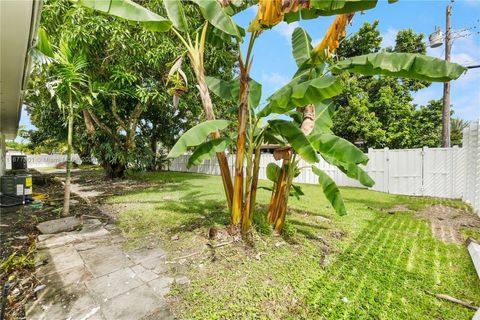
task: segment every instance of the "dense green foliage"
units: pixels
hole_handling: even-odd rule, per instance
[[[85,90],[84,94],[94,96],[93,105],[86,106],[95,118],[85,119],[84,112],[77,115],[76,123],[80,125],[74,136],[75,149],[81,153],[92,153],[109,171],[118,168],[120,176],[126,167],[154,168],[157,153],[172,146],[178,134],[196,123],[204,117],[194,81],[189,81],[187,90],[181,97],[177,108],[173,107],[169,86],[166,82],[170,63],[182,52],[173,34],[152,32],[139,26],[80,7],[73,6],[70,1],[44,1],[41,25],[46,30],[54,45],[58,45],[61,38],[68,40],[76,50],[84,50],[88,63],[86,73],[90,79],[90,89]],[[63,133],[65,124],[55,103],[50,97],[45,85],[49,80],[39,67],[34,69],[27,98],[28,110],[32,122],[39,130],[31,135],[41,136],[46,140],[64,141],[65,137]],[[227,42],[221,47],[209,46],[205,59],[206,73],[228,80],[232,77],[236,54],[234,46]],[[191,6],[185,6],[188,11],[189,23],[192,28],[200,27],[203,20],[199,12]],[[230,106],[218,99],[214,101],[217,113],[224,118],[233,117],[228,111]],[[142,4],[157,12],[162,13],[164,7],[155,1],[147,1]],[[188,79],[193,79],[193,73],[188,66],[183,66]],[[88,119],[95,130],[88,130]]]
[[[344,87],[343,93],[333,99],[338,110],[335,114],[333,131],[340,136],[360,146],[365,150],[370,147],[375,148],[391,147],[389,148],[437,147],[441,145],[441,102],[432,100],[427,106],[418,106],[413,103],[413,93],[428,86],[429,82],[412,79],[402,79],[390,76],[369,76],[353,74],[342,75]],[[380,52],[382,39],[378,28],[379,20],[371,23],[365,23],[356,33],[342,41],[337,53],[340,60],[352,57]],[[398,32],[394,46],[384,49],[389,52],[426,54],[426,49],[423,34],[417,34],[409,28]],[[456,135],[455,144],[461,144],[461,135]]]

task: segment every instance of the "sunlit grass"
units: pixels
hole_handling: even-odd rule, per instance
[[[270,195],[268,191],[260,189],[258,194],[259,206],[256,213],[257,238],[252,248],[246,246],[242,248],[227,246],[219,249],[215,259],[203,258],[193,259],[185,270],[192,281],[192,286],[175,290],[174,312],[182,319],[239,319],[243,318],[296,319],[469,319],[474,315],[472,311],[461,306],[426,295],[426,290],[436,293],[444,293],[480,305],[480,282],[464,245],[444,244],[432,236],[429,222],[415,218],[414,212],[385,213],[381,210],[401,204],[412,210],[419,210],[431,204],[442,204],[457,207],[466,207],[462,202],[415,197],[398,196],[354,188],[341,188],[349,215],[342,217],[336,216],[317,185],[302,185],[305,195],[301,200],[291,199],[287,226],[289,237],[283,238],[271,235],[263,217],[264,211]],[[229,220],[220,177],[169,172],[148,174],[135,177],[152,181],[152,187],[112,198],[110,202],[128,206],[120,215],[119,224],[133,247],[156,243],[169,250],[171,256],[199,245],[198,239],[204,235],[210,226],[224,226]],[[479,232],[464,230],[467,235],[477,237]],[[180,241],[170,241],[170,236],[179,235]]]

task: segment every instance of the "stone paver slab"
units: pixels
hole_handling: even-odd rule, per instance
[[[126,320],[141,319],[145,316],[165,306],[166,302],[162,299],[160,299],[156,296],[151,288],[144,284],[143,285],[106,302],[102,307],[103,316],[108,320]]]
[[[94,277],[99,277],[123,268],[134,265],[130,258],[129,260],[123,252],[120,247],[113,245],[110,246],[103,246],[92,249],[91,250],[81,251],[80,254],[85,262],[87,269],[91,271]]]
[[[60,288],[55,291],[51,291],[39,297],[39,299],[31,303],[26,306],[26,318],[30,320],[38,320],[43,319],[47,320],[52,319],[82,319],[81,315],[98,306],[88,292],[84,286],[79,287],[75,286],[75,287],[69,286],[71,287]]]
[[[86,287],[97,297],[99,302],[103,302],[116,296],[126,292],[143,284],[141,280],[137,279],[135,273],[129,268],[125,268],[109,274],[89,281],[85,283]]]
[[[44,234],[50,234],[73,230],[77,228],[77,227],[81,225],[81,220],[75,217],[71,216],[72,217],[66,217],[58,219],[47,221],[40,223],[36,226],[39,231]]]
[[[133,266],[132,269],[135,273],[138,278],[145,282],[147,282],[155,279],[159,276],[157,274],[149,270],[138,264],[138,265]]]
[[[86,281],[92,279],[92,274],[82,266],[71,268],[59,272],[51,273],[45,276],[39,278],[40,283],[48,286],[46,287],[54,286],[59,288],[75,284],[79,285],[84,283]]]
[[[43,240],[39,242],[38,247],[39,249],[52,248],[60,247],[68,244],[81,242],[93,239],[104,237],[109,235],[109,231],[103,228],[90,232],[86,233],[73,232],[67,233],[63,233],[43,238]]]
[[[170,292],[170,285],[174,282],[174,278],[170,277],[161,277],[156,279],[149,282],[148,284],[152,289],[158,296],[163,298],[164,296]]]
[[[137,264],[142,262],[143,261],[161,257],[165,256],[165,251],[159,248],[155,248],[157,249],[140,249],[132,251],[126,253],[129,257],[131,259]]]
[[[39,251],[38,255],[42,257],[46,257],[48,260],[47,264],[43,266],[38,269],[40,276],[62,271],[73,268],[82,267],[83,265],[83,260],[73,246],[74,245],[71,245],[60,248],[57,248]]]
[[[145,259],[141,261],[140,262],[141,265],[147,269],[151,269],[150,270],[158,268],[162,266],[165,266],[165,257],[163,256],[160,256],[156,257]]]

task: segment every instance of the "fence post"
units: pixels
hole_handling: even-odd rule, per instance
[[[389,161],[390,163],[389,154],[389,149],[390,148],[386,147],[384,149],[384,178],[385,184],[384,189],[386,189],[382,191],[389,193],[390,193],[390,189],[389,185],[390,179],[390,170]]]
[[[422,149],[421,156],[421,182],[422,184],[420,189],[422,197],[423,196],[426,194],[426,181],[425,183],[426,176],[425,167],[426,169],[425,160],[425,156],[428,151],[429,148],[426,146],[425,145]]]

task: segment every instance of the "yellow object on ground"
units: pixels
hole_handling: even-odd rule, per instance
[[[32,197],[35,200],[41,200],[49,198],[49,195],[45,193],[34,193]]]

